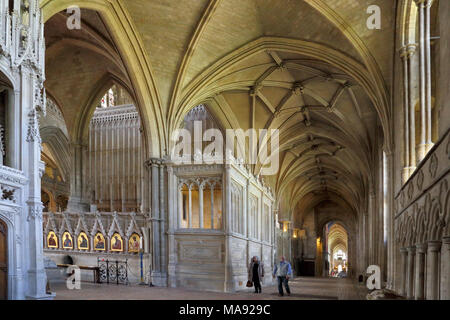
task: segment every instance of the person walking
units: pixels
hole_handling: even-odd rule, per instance
[[[277,265],[276,263],[273,273],[273,278],[277,277],[278,285],[279,296],[283,296],[284,295],[282,286],[284,285],[287,295],[290,296],[291,292],[288,283],[289,279],[292,275],[292,269],[290,263],[286,261],[284,256],[281,256],[280,261]]]
[[[250,262],[248,269],[248,280],[253,282],[255,290],[255,293],[261,293],[261,285],[262,279],[264,276],[264,266],[263,262],[261,262],[257,256],[253,256],[253,257]]]

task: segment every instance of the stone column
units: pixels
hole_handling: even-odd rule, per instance
[[[372,188],[371,192],[370,190],[369,193],[369,210],[368,208],[369,214],[369,218],[370,224],[368,225],[369,229],[369,259],[368,263],[371,264],[377,264],[376,257],[376,237],[377,233],[376,228],[376,213],[377,215],[375,203],[376,195]]]
[[[413,173],[416,168],[416,142],[415,137],[416,133],[415,124],[415,109],[414,100],[415,100],[413,87],[414,89],[413,76],[414,72],[413,67],[412,60],[416,50],[416,46],[414,44],[410,44],[406,46],[407,52],[406,58],[408,63],[407,65],[408,71],[408,101],[409,117],[408,115],[409,123],[408,127],[409,131],[408,139],[409,145],[409,173],[408,177]]]
[[[7,113],[6,126],[5,130],[6,134],[4,141],[6,141],[5,149],[6,151],[6,166],[14,168],[19,169],[20,155],[20,148],[18,147],[19,143],[20,131],[20,92],[8,88],[8,100]]]
[[[390,151],[385,152],[386,160],[386,171],[385,176],[387,180],[386,183],[386,212],[385,216],[386,222],[387,244],[387,249],[383,256],[383,261],[385,261],[387,274],[386,273],[387,284],[387,288],[392,290],[394,287],[394,269],[396,257],[395,253],[394,216],[394,196],[393,198],[394,167],[393,153]],[[380,239],[382,240],[382,244],[383,246],[384,239]],[[383,228],[383,223],[380,227]]]
[[[431,69],[430,46],[430,8],[434,0],[415,0],[419,13],[419,51],[420,57],[419,61],[420,81],[419,83],[420,87],[420,102],[421,124],[420,141],[418,149],[419,162],[423,159],[428,150],[432,147],[431,136]]]
[[[423,244],[417,244],[416,247],[416,257],[415,280],[415,299],[418,300],[423,300],[424,298],[424,269],[426,249],[427,247],[426,243],[421,243]]]
[[[403,110],[404,116],[404,131],[403,129],[404,138],[403,163],[402,178],[403,184],[407,181],[410,175],[410,161],[409,130],[409,98],[408,75],[408,61],[407,48],[403,46],[400,51],[400,56],[402,61],[403,73],[403,102],[404,106]]]
[[[407,269],[407,293],[406,295],[407,299],[413,299],[414,297],[414,267],[415,251],[415,247],[413,246],[407,248],[408,253],[408,257],[407,264],[408,262]]]
[[[402,60],[403,70],[404,111],[404,160],[403,158],[404,166],[402,176],[403,182],[406,182],[409,177],[415,169],[416,165],[415,142],[415,111],[414,106],[413,83],[413,72],[411,59],[414,55],[416,46],[413,43],[400,48],[400,56]]]
[[[431,115],[432,111],[432,92],[431,88],[432,84],[431,79],[431,53],[430,36],[431,38],[430,29],[431,22],[430,19],[430,9],[432,5],[434,0],[424,0],[425,10],[425,75],[426,73],[425,86],[426,90],[425,94],[426,112],[426,147],[425,151],[427,152],[431,149],[433,145],[432,140],[432,119]]]
[[[173,173],[173,166],[167,166],[168,196],[168,276],[168,287],[176,287],[176,275],[175,271],[176,267],[176,245],[174,232],[177,227],[176,224],[178,211],[177,213],[175,204],[179,197],[178,194],[178,189],[176,183],[176,178]]]
[[[192,190],[191,190],[192,188],[190,184],[188,187],[188,221],[188,228],[191,229],[192,227]]]
[[[428,241],[427,264],[427,272],[426,276],[427,280],[426,293],[426,300],[435,300],[439,299],[439,254],[441,247],[441,241]]]
[[[231,248],[232,246],[232,240],[231,231],[232,233],[231,224],[231,216],[232,212],[231,207],[231,164],[225,164],[225,171],[224,175],[225,187],[225,281],[224,286],[225,292],[235,292],[234,285],[233,277],[232,256]]]
[[[210,189],[210,194],[211,212],[211,229],[214,229],[214,186],[215,186],[212,182]]]
[[[199,228],[202,229],[204,228],[204,220],[203,203],[203,191],[204,185],[203,183],[199,183],[199,221]]]
[[[159,231],[160,240],[160,261],[161,281],[161,285],[167,286],[167,257],[166,246],[167,240],[166,227],[165,223],[166,219],[165,201],[166,197],[165,178],[165,167],[164,160],[161,159],[159,162],[159,189],[159,215],[158,213],[160,232]]]
[[[160,227],[161,223],[160,212],[160,177],[159,170],[161,160],[156,158],[152,158],[146,161],[146,165],[150,168],[151,176],[151,210],[152,232],[151,238],[152,242],[152,266],[151,275],[152,283],[158,286],[166,285],[161,277],[161,253],[162,249],[161,240],[161,231]]]
[[[71,143],[70,148],[72,160],[72,165],[70,179],[70,195],[67,208],[67,211],[78,212],[88,212],[90,208],[90,204],[88,200],[84,198],[85,194],[84,188],[86,187],[85,171],[87,162],[85,157],[84,157],[87,146],[80,143]]]
[[[400,295],[405,296],[406,298],[407,293],[406,288],[408,279],[407,278],[407,263],[408,255],[407,248],[402,248],[400,249],[401,257],[401,280]]]
[[[33,92],[33,78],[28,74],[24,74],[22,80],[23,85],[22,90],[22,105],[27,113],[26,117],[28,124],[25,147],[24,149],[25,155],[22,163],[24,170],[28,175],[28,197],[26,201],[26,220],[25,233],[21,236],[28,244],[24,246],[28,252],[27,256],[28,274],[28,289],[27,298],[32,299],[41,299],[46,297],[46,276],[44,267],[43,242],[43,230],[41,192],[41,178],[45,168],[44,163],[40,160],[41,152],[41,139],[39,133],[39,127],[37,117],[37,111],[32,103],[33,99],[32,95],[23,94],[23,92]]]
[[[444,237],[442,242],[443,244],[441,252],[441,264],[442,268],[441,273],[441,294],[440,298],[443,300],[450,300],[450,236],[446,236],[448,237]]]

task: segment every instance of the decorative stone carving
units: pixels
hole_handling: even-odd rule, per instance
[[[408,200],[412,200],[411,199],[414,193],[414,187],[412,183],[410,183],[408,187],[407,196],[408,194]]]
[[[5,200],[14,202],[14,203],[16,202],[15,193],[16,189],[11,187],[9,187],[2,185],[1,188],[2,193],[1,196],[1,200]]]
[[[39,130],[38,120],[37,118],[36,111],[37,110],[33,109],[29,112],[28,117],[28,128],[26,141],[29,142],[35,142],[35,141],[41,144],[41,140]]]
[[[435,153],[433,153],[430,159],[429,167],[429,171],[431,178],[435,178],[436,173],[438,168],[438,161],[437,157]]]
[[[42,206],[41,208],[37,207],[30,207],[29,211],[29,215],[28,216],[27,221],[38,219],[41,221],[42,221]]]
[[[417,181],[416,179],[417,185],[417,187],[419,191],[421,191],[423,186],[424,179],[424,175],[422,170],[420,170],[417,175]]]

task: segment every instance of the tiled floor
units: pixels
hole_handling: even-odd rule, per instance
[[[200,291],[178,288],[171,288],[153,287],[134,285],[95,284],[82,281],[81,290],[68,290],[64,283],[53,284],[51,289],[56,293],[56,300],[92,300],[96,299],[103,300],[126,300],[130,299],[151,300],[228,300],[238,299],[241,300],[284,299],[299,300],[322,299],[350,299],[355,300],[364,299],[368,291],[365,287],[349,279],[323,278],[299,277],[290,281],[289,284],[292,292],[291,296],[278,297],[277,287],[275,285],[263,288],[263,294],[254,294],[252,289],[244,292],[226,293]]]

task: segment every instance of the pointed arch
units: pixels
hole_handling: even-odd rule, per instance
[[[41,0],[40,4],[43,14],[43,18],[44,22],[57,13],[71,6],[77,6],[87,9],[94,10],[100,13],[104,19],[123,59],[134,90],[137,105],[143,124],[145,147],[148,155],[159,157],[165,148],[167,137],[165,133],[165,124],[159,92],[155,81],[150,63],[141,40],[121,0],[93,0],[89,1],[85,0]]]

